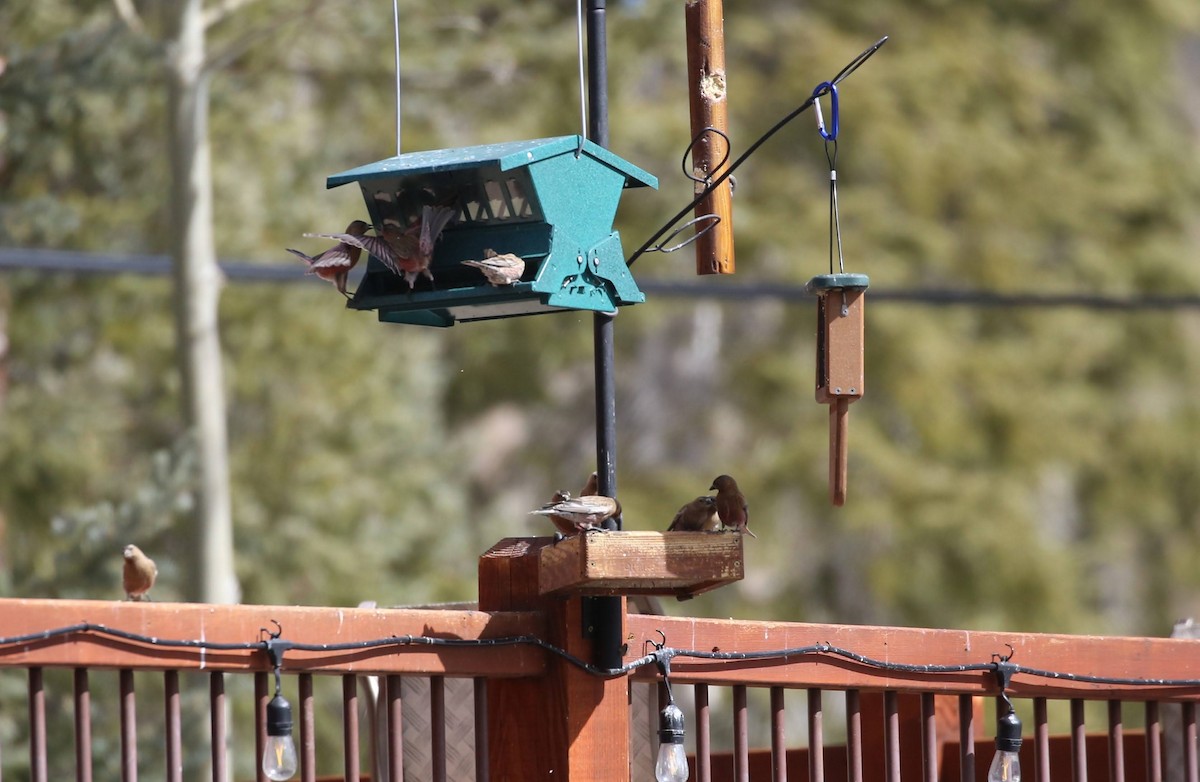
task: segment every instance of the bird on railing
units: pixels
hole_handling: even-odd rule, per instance
[[[716,505],[716,499],[709,495],[702,495],[681,507],[670,524],[666,531],[700,531],[713,532],[720,530],[721,524]]]
[[[467,260],[461,262],[465,265],[480,269],[489,283],[497,287],[510,285],[519,280],[524,272],[525,266],[525,261],[513,253],[497,254],[493,249],[485,249],[483,260]]]
[[[552,500],[541,508],[530,512],[533,515],[543,515],[549,517],[559,531],[565,536],[574,535],[591,530],[605,531],[602,523],[621,514],[621,507],[617,499],[599,495],[591,495],[571,498],[568,492],[558,491]]]
[[[153,560],[144,554],[138,546],[129,543],[123,550],[123,587],[128,599],[134,601],[148,599],[147,594],[154,584],[157,576],[157,567]]]
[[[313,274],[334,284],[338,291],[349,299],[351,297],[346,288],[349,272],[359,261],[363,247],[360,242],[371,226],[362,220],[353,220],[342,234],[323,234],[305,233],[306,237],[333,238],[339,240],[336,245],[314,256],[310,256],[298,250],[286,248],[288,252],[302,259],[309,265],[308,274]]]
[[[715,500],[716,508],[721,522],[724,526],[750,535],[756,538],[756,534],[748,528],[748,504],[744,496],[739,489],[735,479],[724,473],[715,479],[709,489],[718,491]]]

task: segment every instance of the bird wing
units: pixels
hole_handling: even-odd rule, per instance
[[[435,242],[445,228],[457,214],[455,210],[447,207],[436,207],[425,205],[422,210],[421,227],[419,245],[420,253],[425,257],[431,256]]]
[[[351,268],[357,260],[351,246],[344,242],[340,243],[314,257],[311,264],[313,269],[343,268]]]
[[[616,500],[607,496],[591,495],[557,503],[555,507],[556,512],[568,514],[604,515],[615,513]]]
[[[305,236],[319,237],[337,239],[339,242],[363,249],[378,259],[390,270],[397,274],[401,273],[398,266],[396,253],[384,238],[375,236],[358,236],[351,234],[342,233],[340,234],[305,234]]]

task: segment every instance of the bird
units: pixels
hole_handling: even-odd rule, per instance
[[[724,527],[734,529],[740,532],[746,533],[756,538],[756,534],[748,528],[748,504],[744,496],[740,491],[734,477],[724,474],[715,478],[709,489],[718,491],[715,500],[716,507],[720,520]]]
[[[714,532],[720,530],[721,524],[716,505],[716,499],[709,495],[701,495],[680,508],[666,531],[699,531]]]
[[[444,229],[457,215],[456,210],[443,206],[424,205],[419,218],[403,229],[392,221],[386,221],[378,237],[353,237],[342,235],[343,240],[367,250],[394,273],[404,278],[410,289],[414,288],[418,275],[423,275],[433,282],[433,276],[430,270],[434,246]]]
[[[134,601],[141,601],[153,586],[158,572],[155,562],[145,555],[137,545],[127,544],[123,552],[123,587],[128,599]]]
[[[343,296],[350,297],[346,290],[347,279],[350,271],[358,262],[363,248],[362,239],[371,226],[362,220],[353,220],[343,234],[325,234],[305,233],[306,237],[334,238],[338,240],[337,244],[315,256],[310,256],[298,250],[287,247],[287,251],[301,258],[309,265],[308,274],[314,274],[322,279],[332,282]]]
[[[550,517],[556,528],[566,536],[573,535],[591,530],[604,531],[603,523],[621,513],[620,503],[614,498],[598,495],[583,496],[578,498],[571,498],[568,492],[556,492],[554,499],[539,509],[531,511],[531,515],[542,515]]]
[[[579,496],[592,496],[598,494],[598,471],[592,471],[584,486],[581,490]]]
[[[498,254],[492,249],[485,249],[483,260],[469,260],[461,262],[465,265],[480,269],[490,284],[495,287],[510,285],[519,280],[524,272],[525,262],[518,256],[512,253]]]

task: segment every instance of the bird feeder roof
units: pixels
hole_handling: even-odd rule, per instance
[[[658,181],[656,177],[591,141],[576,135],[407,153],[392,157],[332,175],[327,178],[327,188],[334,188],[348,183],[380,178],[438,173],[492,166],[506,172],[563,154],[578,152],[621,173],[625,179],[625,187],[658,187]]]

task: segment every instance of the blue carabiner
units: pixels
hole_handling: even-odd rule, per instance
[[[836,85],[830,82],[823,82],[814,89],[812,96],[820,135],[827,141],[836,141],[839,131],[840,124],[838,90]],[[827,131],[818,96],[826,90],[831,96],[831,102],[832,120]]]

